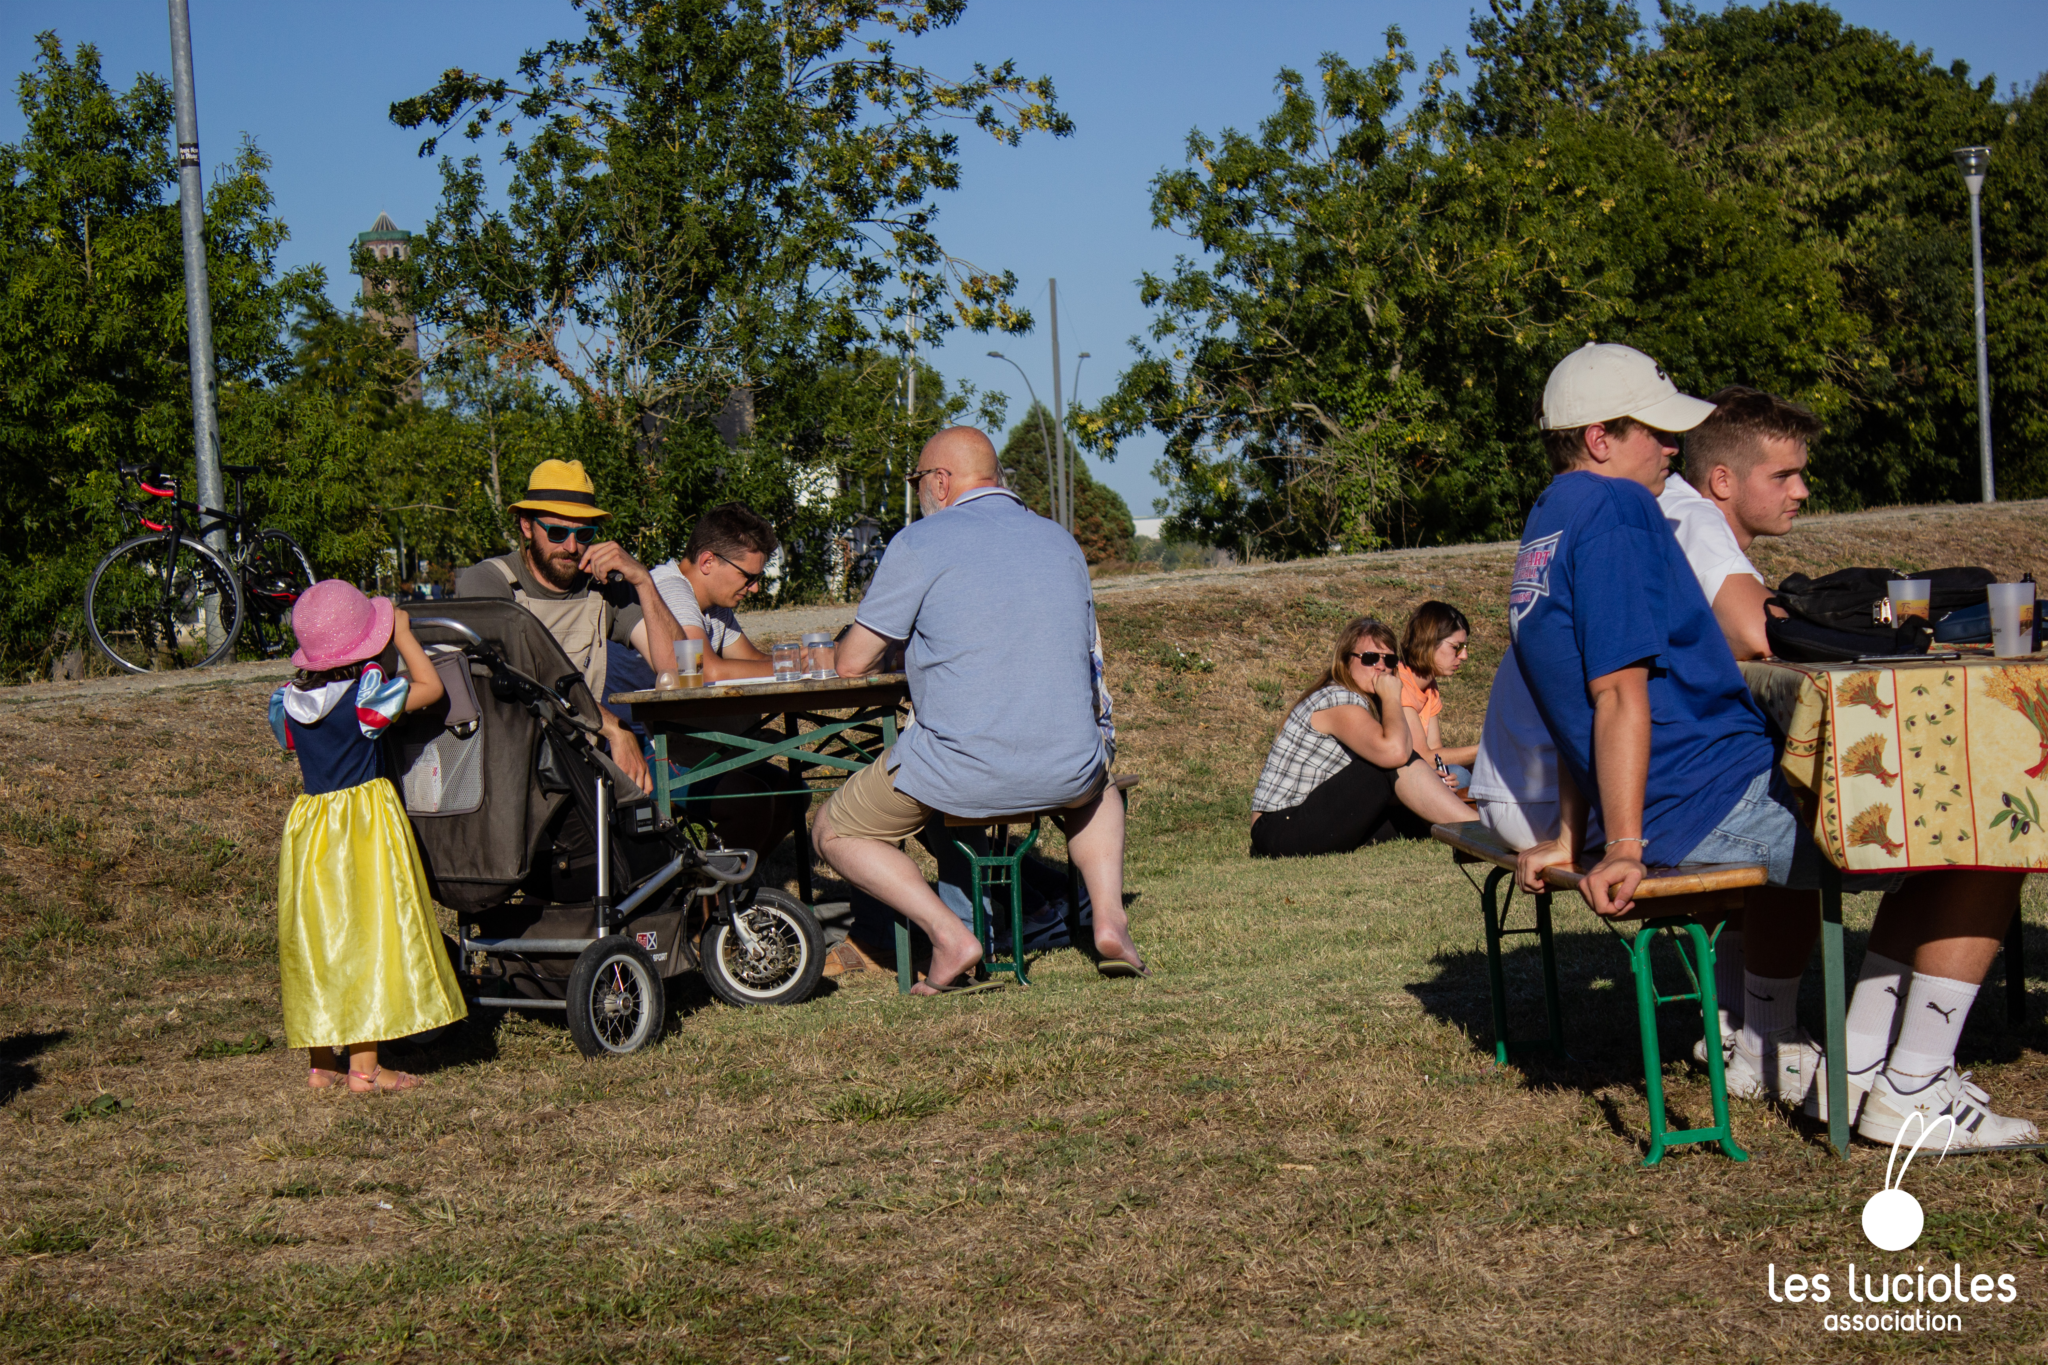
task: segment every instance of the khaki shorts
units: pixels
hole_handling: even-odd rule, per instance
[[[835,833],[842,837],[865,838],[897,843],[915,836],[932,816],[945,814],[895,789],[893,774],[884,762],[876,762],[859,771],[830,797],[824,807]],[[1086,806],[1098,797],[1110,778],[1106,766],[1099,771],[1088,792],[1065,808],[1071,810]]]

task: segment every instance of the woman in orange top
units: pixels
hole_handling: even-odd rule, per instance
[[[1458,791],[1470,785],[1471,767],[1477,756],[1477,745],[1448,748],[1441,743],[1440,719],[1443,703],[1437,681],[1458,671],[1468,657],[1469,621],[1457,607],[1438,601],[1425,601],[1415,610],[1404,631],[1400,649],[1402,660],[1398,670],[1403,711],[1413,746],[1422,757],[1433,762],[1447,785]]]

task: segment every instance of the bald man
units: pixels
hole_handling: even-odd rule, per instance
[[[893,538],[851,626],[836,648],[835,668],[844,677],[871,672],[892,642],[902,642],[915,719],[883,759],[850,779],[819,811],[813,832],[817,849],[844,878],[919,924],[934,945],[930,970],[914,993],[935,995],[970,984],[983,951],[969,928],[940,900],[900,845],[939,813],[974,818],[1057,809],[1090,899],[1099,970],[1110,976],[1145,974],[1123,907],[1124,808],[1120,793],[1108,785],[1109,753],[1096,698],[1094,611],[1085,557],[1072,537],[1002,487],[995,447],[982,431],[955,426],[927,442],[910,478],[925,516]]]

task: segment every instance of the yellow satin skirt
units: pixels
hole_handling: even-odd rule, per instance
[[[298,797],[289,813],[280,851],[278,898],[281,989],[287,1047],[345,1046],[400,1038],[462,1019],[467,1009],[438,929],[427,882],[405,811],[391,782],[381,777],[348,789]]]

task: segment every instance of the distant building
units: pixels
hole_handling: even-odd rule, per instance
[[[358,248],[365,248],[379,260],[409,258],[411,232],[399,229],[387,213],[380,213],[369,230],[357,235],[354,242]],[[419,354],[419,343],[415,318],[410,313],[388,314],[367,304],[373,287],[365,280],[363,290],[366,300],[365,317],[391,333],[399,347],[417,362]],[[416,363],[412,377],[405,386],[404,395],[410,401],[421,401],[423,389]]]

